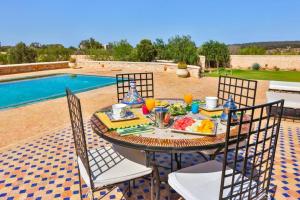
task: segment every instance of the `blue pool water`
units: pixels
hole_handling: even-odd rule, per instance
[[[111,85],[115,83],[115,78],[111,77],[98,76],[82,75],[62,74],[60,75],[54,75],[45,77],[33,78],[26,79],[13,81],[4,82],[0,83],[0,109],[12,107],[15,107],[26,104],[40,101],[48,99],[56,98],[64,96],[66,87],[70,88],[74,92],[81,92],[105,86]]]

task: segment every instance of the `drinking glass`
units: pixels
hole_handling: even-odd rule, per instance
[[[155,100],[153,98],[150,98],[146,99],[146,103],[145,101],[146,106],[150,113],[151,111],[155,106]]]
[[[191,110],[193,114],[197,114],[199,111],[199,104],[197,102],[193,102],[191,108]]]
[[[185,94],[184,96],[184,100],[187,105],[191,104],[193,99],[193,98],[192,94]]]

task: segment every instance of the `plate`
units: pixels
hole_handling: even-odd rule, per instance
[[[169,103],[167,101],[163,100],[156,100],[155,103],[155,107],[158,108],[164,108],[169,106]]]
[[[210,120],[214,123],[214,127],[212,132],[197,132],[190,130],[182,130],[174,128],[174,126],[173,126],[169,129],[173,132],[177,132],[179,133],[190,134],[204,136],[216,136],[216,135],[218,128],[218,123],[214,120]],[[192,119],[195,120],[194,124],[193,124],[188,127],[190,127],[194,125],[199,125],[199,123],[202,123],[202,120]],[[175,120],[174,124],[176,122]]]
[[[200,107],[200,109],[204,109],[203,110],[212,112],[213,111],[222,111],[223,110],[223,106],[219,106],[215,108],[207,108],[206,105],[204,105]]]
[[[113,115],[114,114],[110,111],[105,113],[107,114],[106,115],[109,117],[110,121],[115,122],[119,121],[123,121],[137,119],[138,117],[131,111],[127,111],[124,117],[120,118],[117,117]]]

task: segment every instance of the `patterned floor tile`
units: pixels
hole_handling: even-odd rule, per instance
[[[71,130],[70,128],[66,128],[57,132],[45,136],[41,138],[24,144],[0,154],[0,199],[69,199],[79,199],[79,185],[77,167],[75,160],[75,152]],[[272,184],[277,184],[276,199],[287,199],[300,200],[300,127],[293,128],[287,127],[281,131],[278,144],[272,180]],[[150,189],[148,181],[143,179],[138,179],[132,190],[132,195],[130,199],[150,199]],[[111,145],[108,142],[104,141],[91,131],[90,123],[85,123],[85,128],[87,132],[89,148],[92,148]],[[96,197],[105,197],[102,199],[118,199],[122,198],[122,191],[126,191],[128,184],[118,186],[112,191],[104,190],[97,192]],[[191,164],[202,162],[201,156],[197,154],[185,154],[183,157],[183,165],[187,166]],[[170,161],[170,156],[167,154],[160,154],[156,157],[162,165],[168,166]],[[162,195],[161,199],[167,199],[167,191],[165,185],[161,185]],[[179,199],[178,195],[172,190],[172,198]],[[85,184],[83,191],[84,194],[89,194],[88,189]],[[166,175],[168,171],[161,169],[161,175]],[[126,195],[122,199],[129,199]]]

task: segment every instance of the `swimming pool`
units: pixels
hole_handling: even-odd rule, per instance
[[[44,77],[27,78],[20,80],[16,80],[5,82],[0,82],[0,109],[8,108],[12,107],[16,107],[27,104],[36,102],[60,97],[65,96],[65,91],[66,87],[70,88],[74,92],[76,93],[94,89],[110,85],[115,84],[115,78],[111,77],[77,74],[79,75],[71,74],[60,74],[58,75],[52,75]]]

